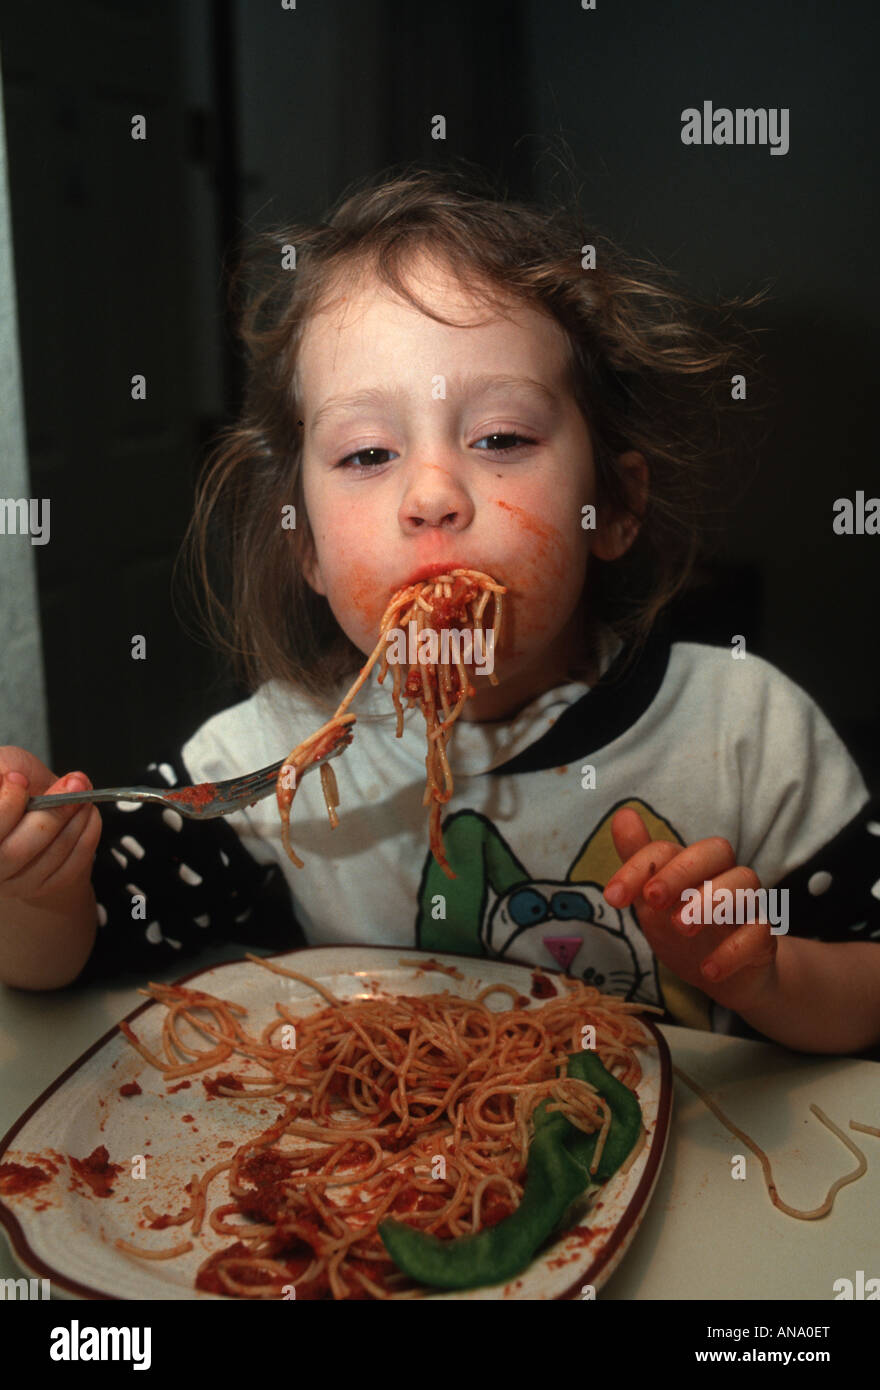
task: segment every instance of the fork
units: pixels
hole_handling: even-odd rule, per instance
[[[222,781],[172,789],[166,792],[150,787],[125,787],[37,796],[30,799],[26,811],[52,809],[68,804],[116,801],[150,802],[172,809],[185,816],[196,819],[209,819],[230,814],[267,797],[275,790],[278,773],[287,760],[283,759],[258,771]],[[310,772],[339,755],[348,744],[341,742],[297,773],[297,783]],[[201,796],[207,799],[196,800]]]

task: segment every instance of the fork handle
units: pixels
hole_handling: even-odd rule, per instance
[[[151,801],[163,801],[165,795],[160,789],[144,787],[123,788],[109,788],[40,796],[30,798],[25,809],[29,811],[51,809],[70,804],[88,804],[101,802],[126,801],[146,802]]]

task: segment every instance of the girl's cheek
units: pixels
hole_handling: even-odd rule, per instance
[[[525,508],[513,505],[505,499],[499,504],[498,513],[505,518],[509,553],[517,555],[517,562],[512,576],[506,578],[509,595],[508,654],[510,659],[518,659],[534,651],[536,645],[553,635],[553,629],[564,621],[580,600],[586,571],[588,552],[588,534],[562,516],[546,517],[537,516]]]
[[[371,650],[375,643],[384,608],[383,596],[386,588],[380,580],[375,559],[370,563],[349,558],[334,574],[328,597],[334,615],[349,638],[363,651]]]
[[[571,529],[563,529],[525,507],[513,504],[508,499],[496,498],[495,504],[507,541],[507,547],[516,557],[516,575],[509,584],[512,593],[564,583],[584,551],[582,534],[573,534]]]
[[[381,597],[374,566],[355,561],[350,564],[340,583],[346,609],[353,619],[370,630],[376,628],[381,617],[380,605]]]

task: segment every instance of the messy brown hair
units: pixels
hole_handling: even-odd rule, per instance
[[[310,589],[303,567],[313,545],[304,499],[297,359],[306,324],[341,281],[370,271],[404,300],[440,322],[450,322],[419,301],[406,277],[415,255],[424,250],[448,265],[476,298],[493,308],[517,300],[556,319],[570,346],[570,385],[590,431],[596,467],[597,508],[636,514],[617,455],[635,449],[647,460],[651,485],[636,541],[613,565],[590,557],[581,652],[573,653],[572,675],[586,670],[597,620],[614,630],[634,658],[662,610],[687,585],[695,567],[724,448],[723,419],[731,404],[731,375],[742,370],[742,345],[705,327],[706,307],[686,298],[658,265],[626,257],[605,237],[585,225],[576,207],[528,205],[500,198],[485,175],[460,166],[440,170],[412,167],[368,180],[345,193],[321,224],[276,226],[248,243],[233,281],[239,332],[247,357],[247,388],[239,419],[220,434],[203,470],[183,552],[200,591],[203,625],[251,691],[268,679],[278,679],[325,701],[362,664],[362,655],[339,628],[326,599]],[[212,579],[212,555],[227,560],[224,594]],[[282,508],[294,504],[296,530],[281,527]],[[585,268],[583,247],[595,247],[595,268]],[[295,270],[286,268],[295,247]]]

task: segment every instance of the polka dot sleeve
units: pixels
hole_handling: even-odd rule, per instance
[[[880,952],[880,796],[871,798],[844,828],[807,861],[781,879],[774,887],[787,891],[788,934],[829,943],[869,942]],[[750,1040],[772,1041],[737,1015],[715,1008],[716,1018],[728,1018],[730,1023],[719,1029]],[[872,1047],[856,1055],[865,1060],[880,1061],[880,1047]],[[774,909],[778,921],[781,900],[776,895]]]
[[[775,887],[788,890],[789,934],[830,942],[864,941],[880,943],[880,797],[874,796],[867,801],[860,811],[839,833],[808,860],[781,880]]]
[[[259,864],[244,848],[238,836],[224,818],[197,821],[151,804],[125,802],[100,805],[104,825],[91,876],[99,909],[96,945],[77,983],[85,983],[131,971],[141,975],[191,960],[208,944],[217,945],[229,941],[241,942],[244,949],[259,946],[281,950],[305,944],[292,912],[289,890],[278,868]],[[152,764],[131,783],[164,788],[193,783],[180,756]]]

